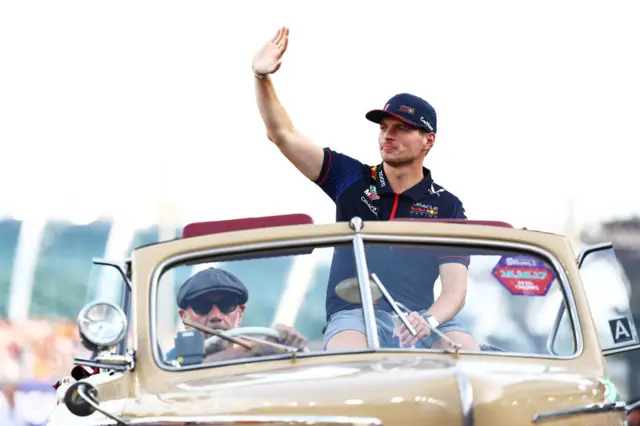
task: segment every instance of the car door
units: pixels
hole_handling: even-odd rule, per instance
[[[615,249],[611,243],[602,243],[584,248],[577,259],[583,284],[597,331],[600,344],[607,363],[607,372],[610,380],[615,384],[621,399],[629,401],[640,398],[640,342],[638,325],[640,325],[640,307],[637,302],[640,298],[640,283],[629,279],[629,275],[620,261]],[[630,276],[637,276],[634,272]]]

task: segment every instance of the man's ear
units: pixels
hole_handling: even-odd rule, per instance
[[[239,305],[237,309],[238,309],[238,314],[237,325],[240,326],[242,322],[242,320],[243,314],[246,308],[246,305],[242,304],[243,305]]]
[[[179,317],[180,315],[181,320],[183,320],[186,316],[187,314],[185,310],[183,309],[179,309],[178,312]]]
[[[435,143],[435,133],[431,132],[423,134],[423,145],[427,152],[432,148]]]

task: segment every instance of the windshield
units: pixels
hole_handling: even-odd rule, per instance
[[[303,352],[322,353],[350,351],[368,348],[353,246],[350,242],[345,244],[284,251],[273,250],[240,258],[229,256],[176,266],[165,271],[158,282],[155,322],[158,353],[166,366],[182,367],[195,364],[223,362],[279,355],[299,349]],[[555,319],[559,306],[567,304],[561,283],[553,265],[540,255],[522,250],[439,245],[366,242],[364,246],[372,304],[367,307],[374,313],[374,325],[379,346],[388,350],[450,350],[457,346],[462,351],[506,352],[538,356],[572,356],[576,349],[573,325],[568,315]]]

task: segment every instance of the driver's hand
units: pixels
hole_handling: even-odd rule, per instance
[[[306,346],[308,340],[293,328],[282,324],[276,324],[273,328],[279,332],[281,337],[277,342],[278,343],[298,348],[302,348]]]
[[[213,338],[205,339],[205,355],[209,355],[220,352],[227,349],[229,345],[229,343],[227,340],[217,337]]]

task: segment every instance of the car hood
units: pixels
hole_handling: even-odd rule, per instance
[[[534,363],[512,362],[502,357],[495,360],[462,358],[443,361],[413,356],[394,355],[376,360],[344,362],[330,362],[308,365],[301,363],[257,373],[207,377],[208,370],[202,370],[201,378],[173,385],[164,393],[143,395],[128,404],[122,414],[126,417],[204,416],[219,415],[286,415],[374,417],[380,419],[385,425],[402,424],[466,424],[467,416],[473,416],[475,425],[502,424],[531,424],[532,417],[539,412],[583,405],[603,400],[604,388],[595,377],[585,377],[543,362]]]

